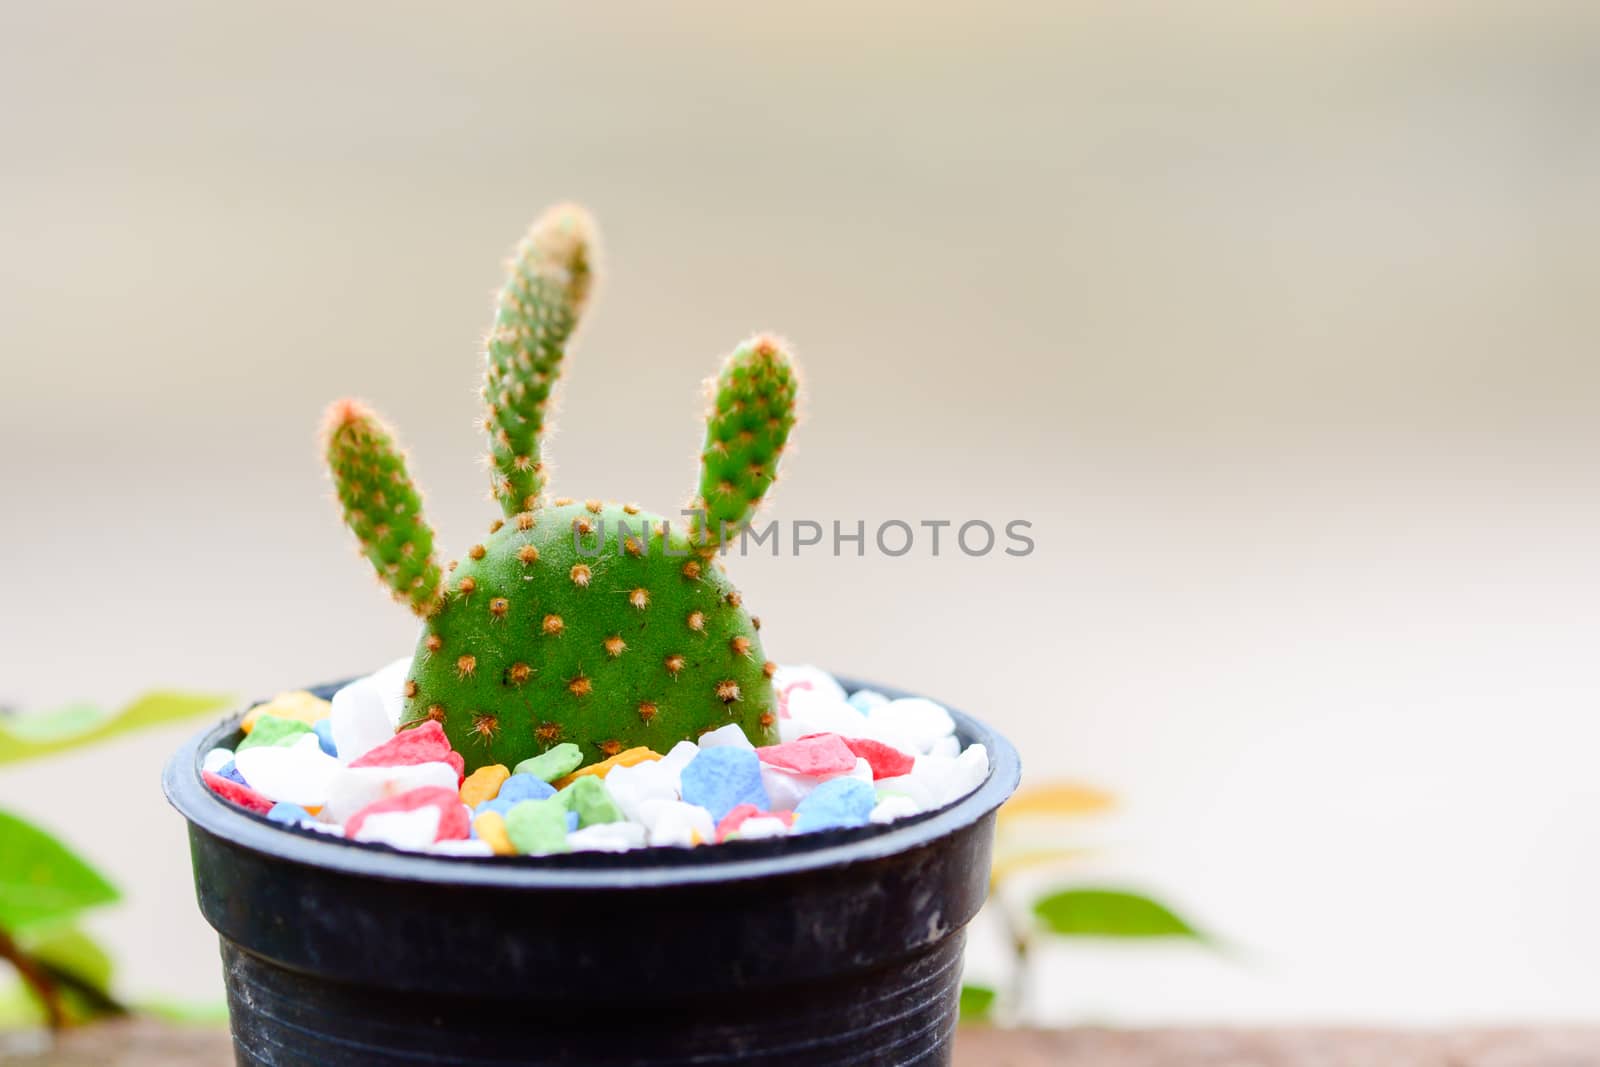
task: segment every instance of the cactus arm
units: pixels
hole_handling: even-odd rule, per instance
[[[592,287],[594,272],[594,226],[584,209],[568,203],[550,209],[536,221],[519,246],[507,281],[499,296],[495,326],[486,344],[487,365],[483,397],[487,408],[484,423],[489,439],[494,494],[508,517],[537,508],[547,480],[540,446],[550,399],[568,343]]]
[[[696,531],[695,541],[708,553],[737,534],[751,518],[777,475],[777,467],[796,417],[798,377],[787,353],[776,339],[763,335],[745,342],[732,353],[711,386],[711,408],[708,414],[699,490],[693,508],[704,516],[704,529]]]
[[[422,500],[408,473],[404,457],[387,426],[372,411],[358,401],[345,399],[331,405],[325,424],[326,456],[346,523],[359,540],[363,552],[399,601],[407,603],[417,615],[426,618],[437,609],[442,574],[433,553],[433,531],[422,515]]]

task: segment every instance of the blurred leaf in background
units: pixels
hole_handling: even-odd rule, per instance
[[[1098,852],[1094,834],[1088,828],[1094,819],[1113,813],[1118,804],[1114,795],[1095,786],[1071,782],[1054,782],[1020,789],[998,812],[989,909],[1003,922],[1012,951],[1009,979],[1004,992],[988,985],[964,983],[961,995],[962,1018],[968,1022],[991,1022],[1000,1014],[1008,1021],[1016,1021],[1028,999],[1029,957],[1038,932],[1058,937],[1142,938],[1171,937],[1211,943],[1205,936],[1168,906],[1140,893],[1118,888],[1074,887],[1053,889],[1019,911],[1009,897],[1024,874],[1055,869],[1069,870],[1074,863]]]
[[[0,990],[0,1029],[44,1025],[54,1029],[108,1015],[125,1015],[128,1009],[111,994],[112,960],[77,924],[82,912],[118,901],[120,893],[106,876],[47,831],[15,815],[0,810],[0,958],[10,963],[22,981],[8,990]],[[145,694],[114,714],[84,705],[71,705],[51,712],[0,716],[0,765],[63,752],[147,728],[220,711],[232,703],[232,697],[161,690]],[[193,1013],[194,1008],[171,1008],[172,1014]]]
[[[157,691],[142,695],[124,708],[110,714],[88,705],[71,705],[51,711],[22,714],[12,712],[0,719],[0,765],[26,760],[101,741],[134,731],[222,710],[231,704],[232,697],[216,694],[200,694],[175,691]]]
[[[994,988],[976,984],[963,984],[960,991],[959,1008],[959,1018],[964,1024],[983,1023],[990,1021],[992,1009],[998,994]]]
[[[1033,911],[1048,932],[1059,936],[1138,937],[1177,937],[1206,940],[1197,930],[1164,905],[1150,898],[1128,891],[1085,888],[1075,888],[1052,893],[1034,902]]]
[[[0,810],[0,928],[18,936],[33,927],[67,921],[84,909],[117,901],[118,893],[104,876],[45,831],[13,815]]]

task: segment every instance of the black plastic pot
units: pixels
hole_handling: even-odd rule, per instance
[[[236,720],[202,732],[171,758],[163,778],[168,799],[187,818],[199,908],[220,936],[237,1062],[278,1067],[380,1067],[421,1064],[618,1066],[623,1064],[928,1065],[950,1063],[965,928],[987,894],[995,811],[1019,782],[1019,758],[1008,741],[969,716],[953,712],[963,743],[982,742],[991,756],[991,774],[977,790],[948,808],[881,827],[679,850],[518,858],[436,858],[285,829],[219,800],[201,781],[198,762],[207,749],[236,739]]]

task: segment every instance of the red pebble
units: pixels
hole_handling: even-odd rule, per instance
[[[457,791],[439,786],[427,786],[413,789],[393,797],[375,802],[361,809],[351,816],[345,825],[346,837],[354,838],[365,821],[370,816],[383,813],[412,811],[429,806],[437,807],[442,815],[435,841],[467,839],[470,835],[470,819]]]
[[[898,749],[878,741],[859,738],[843,738],[844,742],[855,756],[866,759],[872,768],[874,780],[910,774],[914,766],[914,758]]]
[[[839,735],[832,733],[805,736],[799,740],[756,749],[760,760],[778,769],[805,776],[822,778],[850,772],[855,768],[856,756]]]
[[[464,778],[464,758],[453,750],[441,726],[437,721],[428,720],[421,725],[404,731],[367,752],[349,765],[354,768],[367,767],[412,765],[430,762],[446,762],[456,770],[459,779]]]
[[[265,814],[274,806],[274,802],[261,794],[232,780],[208,771],[202,771],[204,783],[222,798],[256,813]]]

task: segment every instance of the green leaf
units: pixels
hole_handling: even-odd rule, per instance
[[[0,810],[0,927],[15,934],[36,926],[64,922],[83,909],[118,900],[116,889],[96,870],[44,830]]]
[[[1092,936],[1126,938],[1153,937],[1176,937],[1205,940],[1201,933],[1167,907],[1145,896],[1125,891],[1079,888],[1053,893],[1035,902],[1033,911],[1049,931],[1060,936]]]
[[[996,990],[981,985],[963,984],[960,991],[959,1006],[959,1018],[962,1023],[984,1023],[989,1021],[997,994]]]
[[[96,742],[137,730],[219,711],[231,705],[234,698],[219,694],[203,694],[174,691],[155,691],[143,695],[116,713],[106,714],[86,705],[74,705],[47,712],[7,716],[0,720],[0,765],[35,758],[55,752]]]
[[[88,986],[103,992],[108,991],[113,973],[112,959],[96,942],[80,929],[69,927],[51,928],[35,936],[22,939],[20,946],[27,954],[51,969],[69,973]]]
[[[54,927],[21,940],[18,947],[56,982],[68,1020],[72,1022],[83,1022],[103,1015],[120,1014],[119,1007],[108,992],[113,969],[111,959],[88,935],[73,927]],[[33,993],[19,980],[14,987],[0,994],[0,1030],[46,1025],[48,1013]]]

